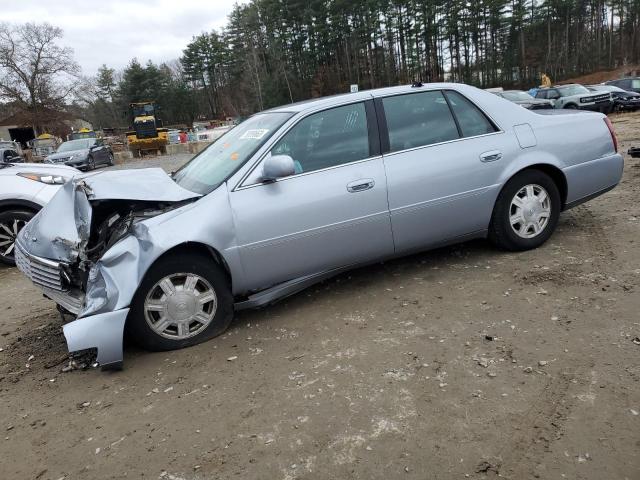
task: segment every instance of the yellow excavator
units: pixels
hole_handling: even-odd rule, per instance
[[[130,104],[130,112],[132,120],[132,129],[126,133],[129,148],[134,157],[140,157],[144,152],[155,151],[162,153],[166,153],[166,147],[169,141],[167,128],[162,128],[162,121],[156,117],[155,113],[157,109],[153,102],[139,102]]]

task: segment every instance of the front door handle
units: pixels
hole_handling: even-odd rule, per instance
[[[495,150],[496,151],[491,151],[480,154],[480,160],[485,163],[500,160],[502,157],[502,152]]]
[[[375,183],[374,179],[360,179],[347,184],[347,190],[351,193],[355,193],[368,190],[374,187]]]

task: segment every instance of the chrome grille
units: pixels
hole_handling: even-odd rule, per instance
[[[63,291],[67,290],[62,283],[60,272],[60,263],[45,259],[28,254],[22,247],[18,241],[15,242],[15,258],[16,266],[34,283],[43,287],[58,291]]]
[[[76,315],[78,315],[82,309],[84,298],[84,293],[77,291],[62,292],[46,288],[42,288],[44,295],[68,311]]]

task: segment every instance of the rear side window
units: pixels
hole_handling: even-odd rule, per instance
[[[453,140],[459,138],[457,127],[446,100],[440,90],[420,93],[410,94],[382,98],[389,135],[390,151],[392,152]]]
[[[476,136],[495,132],[497,129],[481,110],[462,95],[454,91],[446,91],[446,95],[450,103],[452,109],[460,127],[462,135],[466,137]]]
[[[313,171],[361,160],[370,156],[369,141],[369,136],[366,111],[364,103],[358,103],[334,108],[310,115],[302,120],[281,138],[271,151],[272,155],[290,155],[294,161],[296,168],[296,173],[301,173]]]

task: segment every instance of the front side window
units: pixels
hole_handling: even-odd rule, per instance
[[[289,155],[294,161],[297,173],[304,173],[340,165],[364,159],[370,157],[369,136],[365,106],[362,102],[334,108],[313,114],[303,119],[297,124],[279,140],[271,151],[271,155]]]
[[[440,90],[427,92],[386,97],[382,99],[386,118],[389,135],[390,151],[393,152],[453,140],[459,138],[458,130],[446,100]]]
[[[446,95],[449,102],[460,127],[463,137],[469,137],[481,135],[495,132],[497,129],[481,111],[472,103],[458,92],[452,91],[447,91]]]

